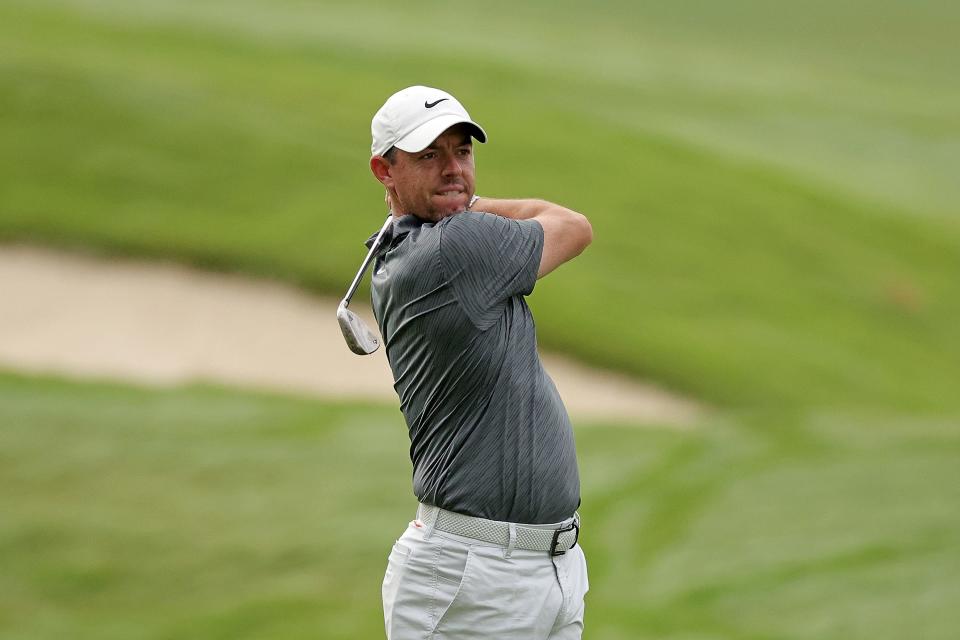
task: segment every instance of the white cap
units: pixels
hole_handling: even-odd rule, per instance
[[[482,143],[486,142],[487,136],[483,129],[473,121],[460,102],[450,94],[441,90],[423,86],[412,86],[394,93],[375,114],[371,123],[372,141],[371,151],[373,156],[382,155],[394,146],[404,151],[414,153],[422,150],[428,146],[449,127],[461,123],[471,124],[474,129],[472,136]]]

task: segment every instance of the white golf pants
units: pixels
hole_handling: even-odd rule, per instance
[[[512,549],[433,529],[416,520],[411,522],[390,553],[382,590],[387,640],[501,640],[580,639],[583,628],[584,598],[588,585],[585,559],[579,544],[559,556],[550,556],[547,552]]]

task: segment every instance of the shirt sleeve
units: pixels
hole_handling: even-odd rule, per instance
[[[535,287],[543,246],[543,230],[539,222],[532,220],[515,220],[487,213],[464,212],[441,221],[440,259],[444,277],[450,282],[457,300],[476,326],[486,328],[499,316],[506,301],[517,295],[529,295]]]

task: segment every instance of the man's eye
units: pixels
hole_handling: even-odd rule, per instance
[[[427,153],[422,155],[421,158],[423,160],[427,160],[435,158],[435,154],[431,152],[432,153]]]

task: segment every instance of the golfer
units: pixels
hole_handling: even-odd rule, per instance
[[[487,134],[449,92],[416,85],[393,94],[373,117],[371,172],[384,185],[394,219],[375,261],[372,289],[373,305],[409,432],[414,492],[420,503],[417,514],[390,552],[382,589],[385,624],[388,640],[581,638],[587,578],[584,556],[578,544],[580,488],[572,427],[564,405],[539,359],[533,318],[524,298],[532,293],[537,280],[581,253],[592,240],[592,227],[583,215],[543,200],[508,200],[476,197],[473,141],[486,142]]]

